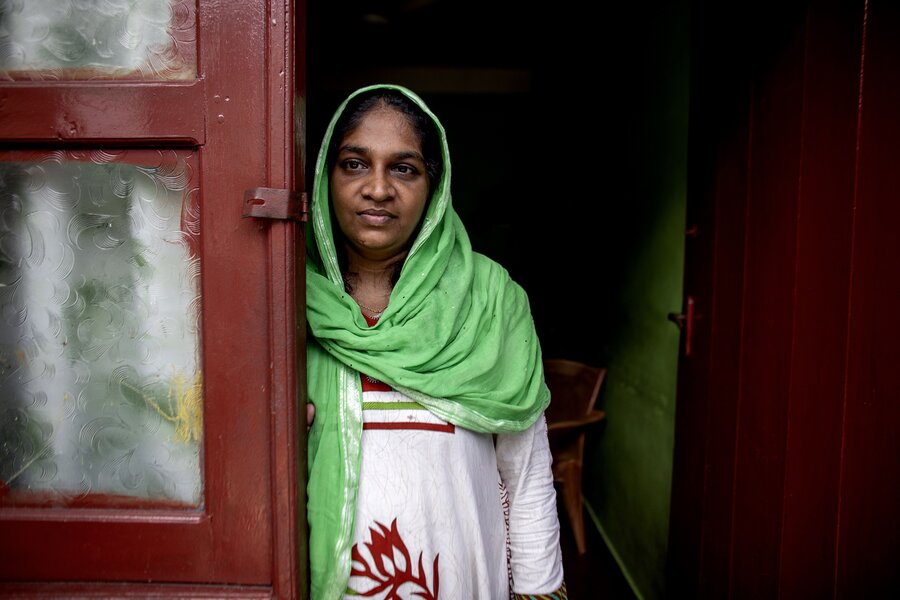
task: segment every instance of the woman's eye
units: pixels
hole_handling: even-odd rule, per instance
[[[364,164],[360,161],[356,159],[346,159],[343,164],[344,168],[350,170],[356,170],[364,168]]]
[[[409,165],[404,164],[400,164],[395,166],[394,168],[398,173],[406,175],[413,174],[417,173],[417,170],[413,167]]]

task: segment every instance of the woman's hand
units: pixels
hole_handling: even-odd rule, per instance
[[[307,431],[311,426],[314,420],[315,416],[315,406],[311,403],[306,403]]]

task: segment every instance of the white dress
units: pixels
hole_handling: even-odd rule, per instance
[[[352,567],[347,596],[383,599],[507,599],[511,589],[520,594],[544,594],[556,592],[564,585],[557,514],[545,420],[542,415],[529,430],[514,434],[493,435],[472,432],[441,420],[408,397],[363,375],[363,422],[360,481],[352,555]]]

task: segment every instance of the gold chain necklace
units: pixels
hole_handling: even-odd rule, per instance
[[[376,317],[381,315],[386,310],[387,306],[386,304],[382,309],[377,309],[364,305],[354,298],[355,299],[359,307],[371,317]]]

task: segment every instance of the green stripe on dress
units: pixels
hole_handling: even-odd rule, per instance
[[[423,406],[417,402],[363,402],[363,410],[426,410]]]

